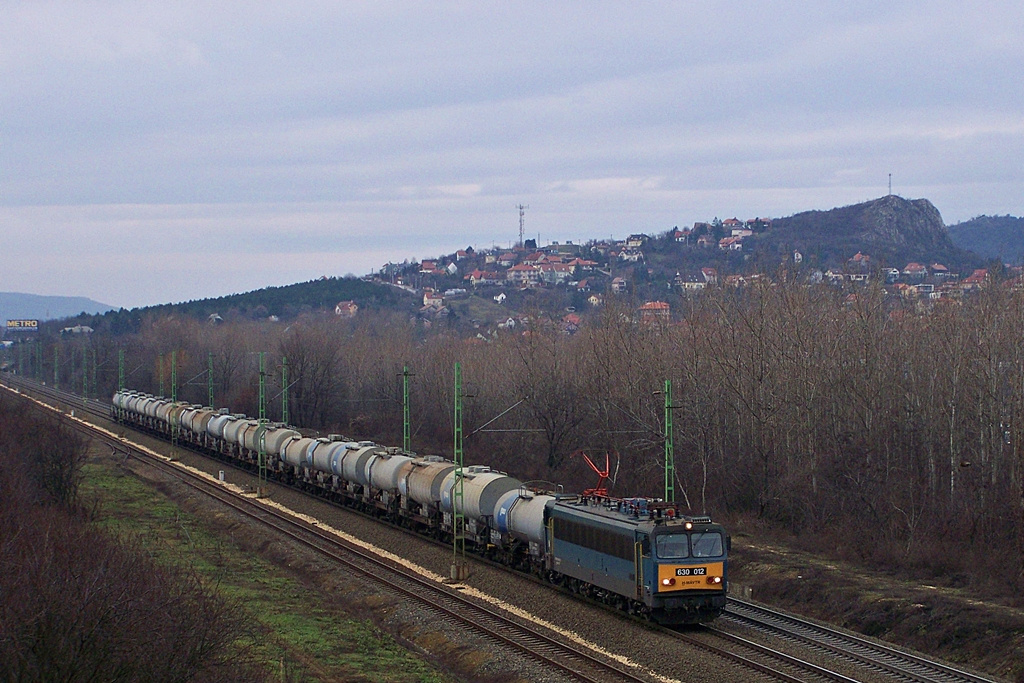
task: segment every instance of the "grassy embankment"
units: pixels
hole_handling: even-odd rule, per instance
[[[85,467],[81,491],[85,500],[98,503],[97,524],[111,532],[136,538],[158,562],[190,566],[206,583],[237,604],[251,617],[253,628],[252,643],[241,644],[252,648],[257,660],[264,663],[269,680],[298,681],[325,680],[394,681],[442,681],[450,680],[367,619],[354,618],[339,608],[338,601],[326,598],[303,583],[299,574],[267,560],[236,542],[234,537],[211,529],[205,521],[186,511],[160,491],[111,464],[93,462]]]

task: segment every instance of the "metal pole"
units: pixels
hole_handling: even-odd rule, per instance
[[[54,388],[59,390],[59,376],[58,372],[59,366],[59,345],[55,345],[54,350]]]
[[[282,359],[282,417],[281,419],[283,423],[288,424],[289,418],[288,412],[289,408],[288,403],[289,396],[288,389],[288,361],[286,355]]]
[[[461,363],[455,362],[455,369],[454,442],[454,452],[455,474],[452,499],[453,543],[453,560],[451,578],[458,581],[463,580],[468,576],[468,569],[465,558],[465,524],[463,500],[464,496],[463,449],[463,401]]]
[[[212,352],[208,352],[208,404],[211,408],[214,407],[213,371],[213,356]]]
[[[411,436],[410,413],[409,388],[409,380],[410,374],[407,366],[403,366],[403,450],[407,452],[411,452]]]
[[[265,352],[259,352],[259,405],[258,460],[259,482],[257,495],[264,495],[267,488],[267,469],[265,448],[266,414],[265,368]]]
[[[164,394],[164,369],[163,354],[158,355],[158,368],[159,390],[159,395],[162,397]]]
[[[672,411],[673,407],[671,379],[665,379],[664,392],[665,434],[665,502],[675,503],[674,480],[674,435]]]
[[[118,349],[118,391],[123,392],[125,388],[125,366],[124,368],[125,354],[124,349]],[[123,420],[125,416],[124,409],[119,407],[117,411],[118,420]]]
[[[176,350],[172,352],[171,361],[171,399],[172,403],[177,403],[177,379]],[[173,418],[172,421],[171,429],[172,433],[172,445],[176,448],[178,440],[178,425],[173,423]]]

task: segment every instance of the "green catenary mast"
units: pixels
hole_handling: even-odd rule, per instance
[[[173,351],[171,357],[171,399],[172,403],[177,403],[177,378],[176,351]],[[172,445],[176,447],[178,440],[178,425],[174,424],[174,420],[172,418]]]
[[[282,359],[282,378],[281,382],[282,388],[282,413],[281,422],[288,425],[289,417],[288,413],[289,409],[288,403],[289,401],[288,388],[289,390],[288,377],[288,361],[286,355]]]
[[[403,367],[403,381],[403,450],[406,452],[411,452],[411,435],[410,412],[409,389],[409,379],[410,375],[407,365]]]
[[[266,409],[266,395],[265,352],[259,352],[259,412],[257,437],[258,445],[258,461],[259,481],[257,495],[266,495],[267,487],[267,468],[265,446],[265,434],[267,426]]]
[[[674,407],[673,405],[671,380],[666,378],[664,386],[665,437],[665,489],[664,498],[666,502],[675,503],[674,482],[674,435],[672,411]]]
[[[455,362],[454,440],[454,451],[455,475],[452,493],[453,564],[451,570],[451,579],[458,581],[464,580],[468,575],[468,568],[465,558],[465,525],[463,500],[464,492],[463,453],[463,401],[461,363]]]

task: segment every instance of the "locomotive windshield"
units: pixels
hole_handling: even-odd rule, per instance
[[[655,539],[656,554],[659,559],[685,559],[691,557],[700,558],[721,557],[723,553],[723,541],[721,532],[695,532],[689,535],[685,533],[671,533],[658,535]]]
[[[655,540],[657,557],[660,559],[683,559],[689,557],[689,543],[687,534],[683,533],[659,534]]]
[[[718,532],[705,532],[691,534],[692,551],[694,557],[719,557],[723,555],[723,549],[722,534]]]

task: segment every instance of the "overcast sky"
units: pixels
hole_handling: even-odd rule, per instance
[[[948,225],[981,214],[1024,214],[1024,7],[1020,2],[442,2],[111,2],[4,1],[0,24],[0,291],[87,296],[115,306],[131,307],[215,296],[331,275],[367,274],[389,261],[429,257],[466,247],[508,246],[518,237],[518,204],[526,204],[526,234],[548,242],[656,232],[717,217],[782,216],[885,196],[890,172],[895,194],[932,200]]]

